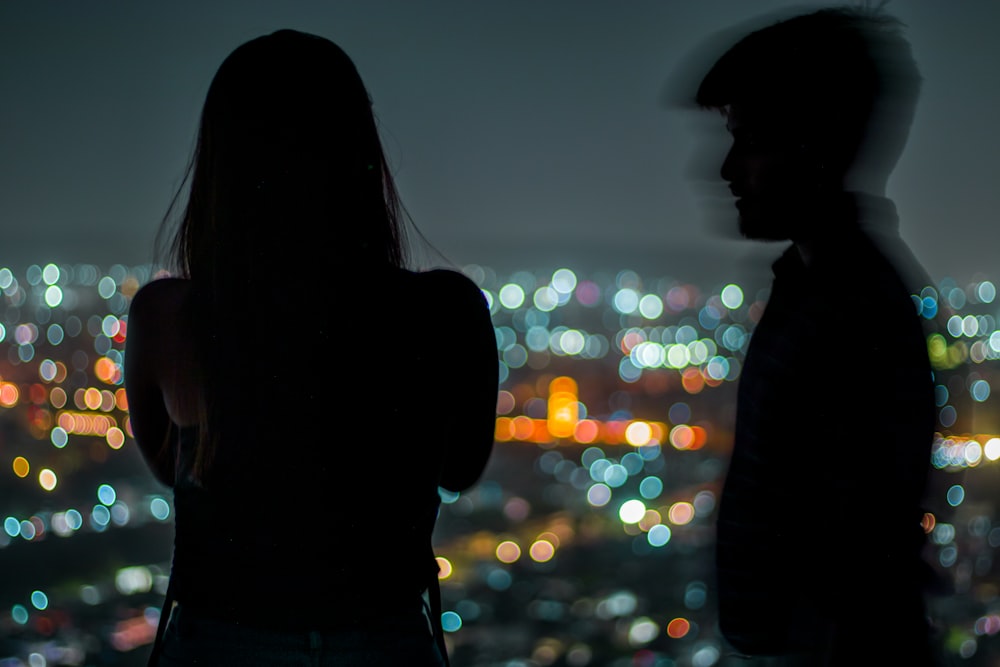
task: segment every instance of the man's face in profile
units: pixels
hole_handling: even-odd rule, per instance
[[[807,146],[793,137],[794,133],[774,120],[774,116],[744,105],[734,104],[726,108],[727,129],[732,136],[732,145],[721,167],[721,174],[736,199],[741,234],[748,239],[771,241],[794,240],[808,235],[810,211],[815,211],[822,189],[819,162],[811,156]]]

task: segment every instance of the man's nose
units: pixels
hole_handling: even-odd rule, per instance
[[[735,161],[734,150],[732,147],[727,153],[725,158],[722,163],[720,170],[720,175],[723,180],[731,183],[735,177]]]

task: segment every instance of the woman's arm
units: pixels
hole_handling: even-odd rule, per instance
[[[172,424],[165,405],[159,377],[159,365],[164,352],[161,336],[165,330],[163,326],[163,308],[169,301],[166,291],[168,287],[166,280],[151,282],[139,290],[132,299],[128,315],[126,344],[124,360],[124,378],[132,432],[143,456],[152,473],[163,485],[174,486],[174,465],[170,443]]]
[[[494,443],[498,378],[498,360],[495,334],[487,303],[479,287],[464,275],[454,271],[438,270],[426,274],[436,283],[442,298],[437,319],[444,328],[439,340],[440,364],[432,370],[439,379],[438,390],[448,393],[448,429],[445,435],[443,467],[440,486],[451,491],[465,491],[479,480],[488,462]]]

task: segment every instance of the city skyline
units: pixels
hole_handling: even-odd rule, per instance
[[[457,664],[491,667],[527,659],[568,667],[645,664],[655,658],[723,665],[725,648],[715,628],[710,557],[713,513],[730,440],[731,409],[742,355],[766,297],[733,283],[717,290],[671,279],[644,281],[632,271],[603,276],[568,271],[494,274],[480,267],[470,273],[485,291],[493,316],[501,372],[495,453],[481,482],[465,494],[445,494],[436,537],[446,631]],[[0,659],[44,654],[49,664],[81,665],[101,647],[99,665],[142,665],[162,602],[171,542],[171,495],[147,470],[129,433],[127,404],[118,370],[127,336],[127,298],[149,277],[149,267],[45,266],[20,274],[0,267],[0,437],[3,443],[0,552],[13,573],[0,587]],[[947,371],[957,354],[974,369],[956,385],[942,378],[938,396],[942,428],[932,462],[944,483],[929,499],[937,508],[928,522],[928,563],[957,588],[935,604],[949,635],[948,650],[975,665],[989,665],[998,631],[993,554],[1000,540],[992,482],[1000,456],[991,389],[1000,354],[995,285],[989,281],[962,287],[946,281],[921,293],[924,317],[947,311],[941,341],[928,340],[934,366]],[[986,419],[974,433],[949,434],[957,404],[964,429],[969,396]],[[863,322],[852,335],[885,337],[891,355],[893,332]],[[287,527],[260,526],[294,534],[295,510],[289,507]],[[860,437],[851,450],[873,446]],[[869,455],[855,458],[857,466],[873,462]],[[440,415],[427,415],[427,424],[440,423]],[[852,537],[845,517],[843,539]],[[393,517],[380,519],[392,531]]]

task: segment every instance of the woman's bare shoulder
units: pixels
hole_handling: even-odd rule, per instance
[[[129,312],[130,320],[153,321],[176,316],[187,299],[191,291],[191,281],[179,278],[167,277],[153,280],[143,285],[132,297]]]
[[[458,270],[442,268],[437,268],[422,272],[414,273],[416,283],[423,289],[450,301],[456,300],[467,305],[478,304],[484,301],[482,291],[471,278]]]

